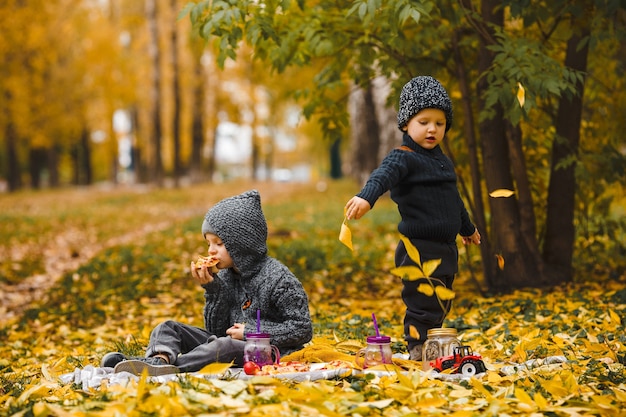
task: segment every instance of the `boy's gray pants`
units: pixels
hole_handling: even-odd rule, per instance
[[[180,323],[172,320],[168,320],[157,325],[152,331],[145,357],[153,356],[158,353],[163,353],[169,356],[171,364],[177,366],[181,372],[195,372],[200,370],[208,364],[217,362],[224,363],[234,362],[236,366],[243,367],[243,357],[245,342],[241,340],[233,339],[229,336],[219,337],[211,334],[205,329]]]

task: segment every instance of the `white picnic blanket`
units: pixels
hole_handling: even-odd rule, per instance
[[[105,379],[108,385],[114,385],[118,384],[125,385],[131,380],[139,380],[139,376],[126,372],[121,372],[115,373],[113,368],[101,367],[96,367],[88,365],[83,368],[76,368],[74,372],[61,375],[60,379],[62,383],[66,384],[70,383],[80,385],[83,389],[98,388]],[[350,374],[352,370],[348,368],[322,369],[326,364],[321,363],[319,364],[311,364],[310,371],[304,372],[280,373],[267,376],[275,378],[299,382],[308,381],[313,381],[323,379],[330,379]],[[197,372],[162,375],[149,377],[151,381],[164,383],[170,381],[179,379],[189,375],[201,378],[210,379],[234,379],[249,380],[256,376],[245,374],[242,368],[231,368],[221,374],[206,374]]]
[[[105,379],[108,385],[114,385],[118,384],[125,385],[131,380],[139,381],[139,376],[126,372],[113,373],[113,368],[96,367],[88,365],[83,368],[76,368],[74,372],[61,375],[59,380],[66,385],[70,383],[80,385],[83,389],[98,388]],[[324,369],[326,363],[310,364],[310,371],[304,372],[282,373],[270,375],[270,377],[298,382],[317,380],[371,373],[377,376],[390,376],[396,372],[377,370],[359,370],[348,368]],[[207,379],[234,379],[249,380],[256,377],[244,373],[242,368],[229,368],[226,372],[219,374],[188,373],[174,374],[150,377],[151,381],[164,383],[190,375]],[[546,365],[554,365],[566,363],[567,359],[563,356],[552,356],[542,359],[535,359],[519,364],[503,365],[498,371],[507,375],[512,375]],[[428,378],[455,381],[468,380],[473,377],[465,376],[459,373],[455,374],[428,372]],[[472,376],[479,379],[484,373]]]

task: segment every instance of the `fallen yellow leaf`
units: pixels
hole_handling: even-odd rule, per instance
[[[620,316],[611,309],[609,309],[609,314],[610,322],[616,325],[620,325],[621,324],[621,320]]]
[[[536,392],[534,395],[534,399],[535,403],[540,410],[546,409],[548,406],[548,401],[544,398],[540,392]]]
[[[200,374],[214,375],[218,375],[223,373],[233,366],[233,365],[232,361],[231,363],[212,363],[207,365],[197,372]]]

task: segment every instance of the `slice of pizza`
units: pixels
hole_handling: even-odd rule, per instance
[[[199,256],[196,262],[193,262],[193,268],[199,269],[203,266],[207,266],[209,271],[214,274],[220,271],[217,265],[220,261],[220,259],[215,257],[211,257]]]

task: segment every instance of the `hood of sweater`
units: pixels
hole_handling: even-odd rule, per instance
[[[256,275],[261,268],[263,262],[267,255],[267,240],[268,232],[266,219],[262,210],[260,194],[257,190],[251,190],[238,195],[224,199],[216,204],[206,213],[202,226],[202,234],[212,233],[218,236],[223,242],[237,269],[243,278],[248,278]]]

